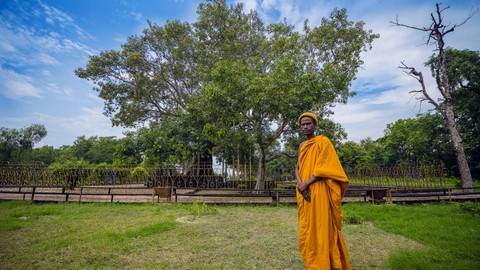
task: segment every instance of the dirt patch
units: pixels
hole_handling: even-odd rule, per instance
[[[423,245],[413,240],[394,234],[383,231],[377,228],[371,223],[365,223],[358,225],[350,225],[344,226],[343,232],[349,252],[351,263],[357,269],[389,269],[385,264],[387,261],[390,254],[395,251],[404,250],[420,250],[426,248]]]

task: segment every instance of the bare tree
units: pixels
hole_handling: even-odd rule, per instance
[[[414,90],[409,93],[420,94],[417,99],[421,102],[427,102],[433,105],[436,110],[443,116],[445,125],[449,132],[452,141],[458,164],[463,188],[471,188],[473,184],[472,178],[466,155],[464,150],[463,141],[457,129],[453,107],[454,100],[451,93],[456,89],[449,83],[449,75],[447,71],[445,57],[445,46],[444,37],[459,27],[466,23],[469,19],[473,17],[478,10],[472,11],[466,19],[462,22],[453,26],[444,24],[443,12],[451,6],[442,9],[437,2],[436,7],[436,11],[431,13],[431,18],[432,24],[428,27],[416,27],[399,23],[398,16],[395,22],[390,22],[391,24],[416,30],[426,32],[428,35],[426,45],[434,44],[436,47],[436,63],[433,64],[433,75],[435,79],[437,87],[443,98],[441,103],[434,100],[427,90],[422,72],[418,71],[413,67],[409,66],[402,61],[399,68],[419,82],[421,86],[421,90]]]

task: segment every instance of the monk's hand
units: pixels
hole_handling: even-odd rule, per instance
[[[307,185],[303,182],[299,183],[298,182],[297,188],[299,192],[299,193],[303,194],[306,191],[308,191],[308,185]]]
[[[309,186],[304,182],[299,182],[297,186],[297,188],[300,194],[303,196],[306,201],[310,202],[311,200]]]
[[[304,190],[302,193],[301,193],[304,199],[308,202],[312,201],[311,200],[310,193],[309,189]]]

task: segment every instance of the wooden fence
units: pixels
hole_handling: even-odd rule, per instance
[[[261,190],[226,188],[195,188],[197,189],[172,187],[156,188],[149,188],[145,186],[86,186],[73,189],[62,187],[0,185],[0,199],[7,200],[51,201],[64,202],[116,202],[139,203],[149,202],[154,203],[175,201],[176,202],[193,202],[197,200],[208,203],[273,203],[277,204],[284,203],[296,203],[296,189],[271,189]],[[453,201],[472,200],[476,201],[480,199],[480,188],[475,188],[468,190],[461,188],[385,188],[358,186],[352,186],[347,189],[343,202],[396,203],[406,203],[440,201]]]

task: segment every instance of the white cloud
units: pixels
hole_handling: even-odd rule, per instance
[[[3,40],[0,40],[0,52],[9,53],[11,53],[15,51],[15,47],[13,46],[5,40],[1,39]],[[2,30],[4,29],[0,29],[0,35],[4,37],[5,36]]]
[[[39,52],[36,57],[38,61],[38,64],[43,64],[55,66],[55,65],[59,65],[60,63],[57,59],[50,55],[44,52]],[[26,58],[25,60],[27,60]]]
[[[247,13],[248,13],[252,10],[256,10],[257,8],[257,4],[256,0],[248,0],[244,1],[239,1],[243,3],[244,7],[244,11]]]
[[[303,16],[297,5],[297,2],[279,1],[278,5],[277,7],[280,13],[280,19],[282,20],[287,17],[288,22],[291,24],[297,25],[298,24],[302,24],[305,18]]]
[[[63,41],[66,51],[77,51],[82,52],[90,56],[91,55],[97,54],[97,51],[94,50],[88,46],[84,44],[68,39],[64,39]]]
[[[95,92],[91,91],[87,94],[88,99],[93,100],[97,102],[103,102],[104,100],[97,96],[99,95]]]
[[[72,145],[75,140],[80,136],[84,136],[88,137],[95,136],[103,137],[110,136],[114,136],[121,139],[123,136],[124,129],[119,127],[112,127],[110,120],[102,114],[102,108],[84,107],[78,115],[72,117],[62,116],[61,114],[55,115],[49,115],[37,112],[33,113],[33,117],[29,119],[30,123],[32,121],[43,124],[47,129],[48,135],[35,147],[39,147],[46,145],[57,147],[64,145]]]
[[[0,42],[0,58],[3,64],[7,63],[10,65],[18,67],[42,65],[58,65],[61,61],[57,59],[67,54],[70,55],[77,53],[91,55],[97,53],[87,45],[77,40],[73,40],[70,36],[76,39],[88,38],[93,40],[93,37],[76,25],[73,19],[59,10],[40,2],[43,12],[35,7],[28,9],[24,8],[21,3],[17,3],[19,12],[15,13],[7,11],[2,11],[5,16],[0,17],[0,32],[2,39]],[[43,24],[43,27],[36,27],[36,22],[30,22],[33,16],[38,19],[42,18],[49,24]]]
[[[60,126],[71,131],[72,134],[82,134],[103,136],[106,134],[110,134],[112,128],[110,123],[108,119],[103,114],[102,108],[91,108],[83,107],[80,114],[73,118],[65,118],[60,122]]]
[[[20,99],[26,97],[39,97],[42,91],[33,84],[34,80],[30,77],[25,75],[19,74],[13,71],[9,70],[0,70],[0,93],[8,98],[15,99]]]
[[[85,31],[75,23],[74,19],[62,11],[56,8],[41,2],[39,4],[43,9],[43,15],[45,15],[45,19],[49,24],[56,25],[64,29],[72,29],[76,35],[82,38],[94,39],[95,38]]]
[[[135,19],[137,21],[141,22],[143,17],[142,13],[140,12],[131,11],[130,13]]]
[[[30,126],[34,123],[44,125],[47,130],[47,136],[34,147],[40,147],[46,145],[53,146],[57,148],[63,145],[73,145],[73,143],[79,136],[83,136],[87,137],[96,136],[102,137],[113,136],[117,138],[124,138],[123,132],[127,129],[119,127],[112,127],[110,120],[102,114],[101,108],[89,107],[83,107],[78,115],[70,116],[61,113],[49,114],[36,111],[21,117],[6,117],[0,116],[1,126],[11,128],[18,128]]]

